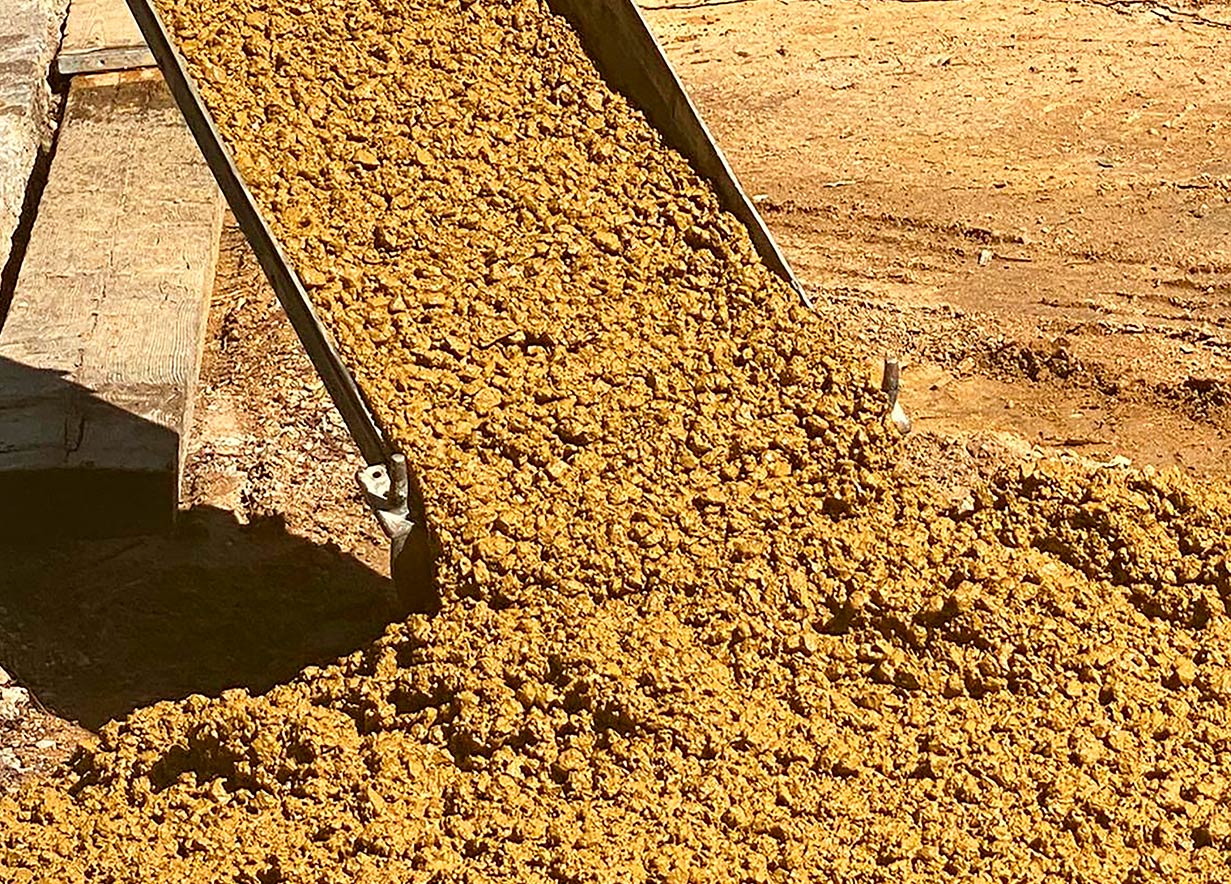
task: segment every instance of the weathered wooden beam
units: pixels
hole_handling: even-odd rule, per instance
[[[57,61],[57,69],[61,75],[102,72],[155,66],[155,62],[124,0],[71,0],[64,32],[64,38]]]
[[[174,516],[218,246],[222,209],[220,194],[160,76],[153,71],[74,77],[55,154],[8,317],[0,336],[0,530],[91,535],[143,532],[169,526]]]
[[[63,75],[115,71],[152,67],[156,64],[147,46],[120,46],[60,55],[57,61],[58,72]]]
[[[5,0],[0,18],[0,267],[4,267],[9,258],[13,236],[21,216],[28,184],[40,146],[49,143],[51,132],[51,94],[48,82],[50,66],[58,47],[67,0]],[[0,304],[0,323],[3,318]]]

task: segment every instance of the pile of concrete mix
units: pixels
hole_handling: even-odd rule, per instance
[[[691,169],[596,72],[569,26],[534,0],[164,1],[160,7],[242,169],[364,389],[422,481],[445,609],[392,625],[376,644],[255,698],[241,692],[155,705],[110,726],[60,779],[0,804],[0,879],[7,881],[361,882],[500,881],[1213,881],[1230,877],[1231,693],[1231,494],[1168,474],[1039,463],[974,482],[961,500],[893,468],[899,454],[858,358],[759,263],[744,231]]]

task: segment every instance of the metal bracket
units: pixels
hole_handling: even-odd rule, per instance
[[[440,609],[440,599],[435,582],[434,563],[426,526],[411,513],[409,473],[405,456],[395,452],[390,456],[388,464],[373,464],[357,472],[356,478],[367,503],[373,510],[382,529],[391,540],[391,575],[401,601],[408,611],[430,614]]]
[[[388,464],[373,464],[359,471],[356,478],[368,504],[374,511],[382,529],[391,540],[401,540],[416,527],[409,513],[409,477],[405,456],[400,453],[393,453]]]

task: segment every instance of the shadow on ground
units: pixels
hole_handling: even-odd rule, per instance
[[[229,511],[204,507],[183,513],[174,532],[162,536],[108,540],[70,541],[39,547],[0,542],[0,664],[26,685],[51,711],[92,729],[150,702],[242,686],[258,693],[293,676],[306,665],[330,661],[372,641],[397,613],[388,579],[332,545],[319,545],[288,533],[279,519],[241,526]]]

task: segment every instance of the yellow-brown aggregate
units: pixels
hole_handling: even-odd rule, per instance
[[[980,484],[962,506],[896,473],[877,395],[858,379],[854,357],[759,264],[744,232],[692,171],[596,73],[570,29],[533,0],[203,0],[163,0],[160,7],[246,177],[371,401],[421,477],[446,609],[392,626],[377,644],[256,698],[241,692],[155,705],[113,725],[59,782],[0,805],[0,881],[359,881],[846,882],[1219,881],[1231,876],[1228,703],[1231,699],[1231,495],[1169,474],[1080,470],[1051,462]]]

